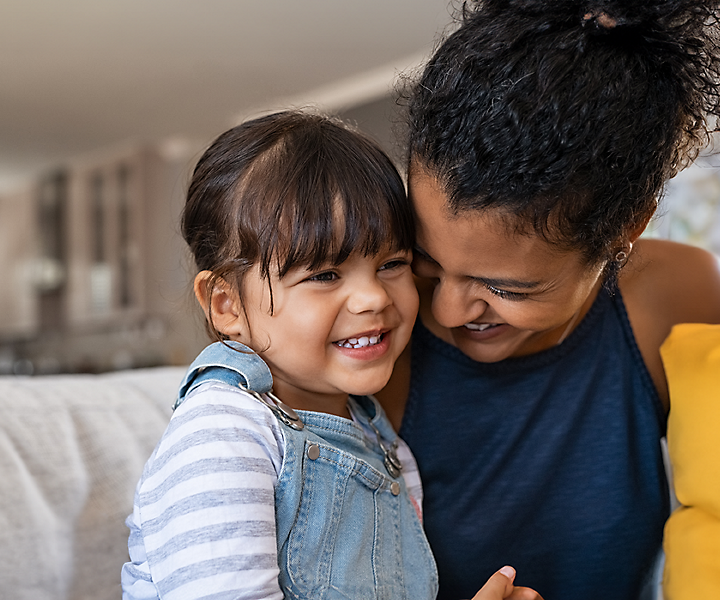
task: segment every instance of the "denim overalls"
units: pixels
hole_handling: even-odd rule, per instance
[[[205,381],[218,381],[256,393],[258,400],[270,408],[283,426],[285,453],[275,492],[278,556],[280,572],[279,582],[286,598],[309,600],[332,599],[377,600],[434,600],[437,593],[437,571],[419,519],[409,499],[403,477],[391,466],[386,466],[387,455],[380,446],[394,443],[397,436],[377,402],[370,397],[350,397],[349,402],[354,417],[379,433],[377,441],[369,438],[358,424],[342,417],[309,411],[293,411],[271,396],[272,377],[266,364],[248,348],[236,342],[214,343],[203,350],[191,366],[181,387],[176,408],[190,391]]]

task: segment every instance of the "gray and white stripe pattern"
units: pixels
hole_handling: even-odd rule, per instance
[[[130,562],[122,568],[123,600],[178,600],[283,599],[278,578],[274,490],[282,465],[284,446],[282,427],[267,407],[239,389],[217,383],[206,383],[194,390],[175,412],[165,433],[146,465],[136,491],[133,514],[128,517]],[[421,493],[416,465],[406,445],[401,443],[398,454],[403,462],[404,477],[418,507]]]

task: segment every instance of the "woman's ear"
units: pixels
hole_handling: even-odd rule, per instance
[[[641,221],[627,229],[623,237],[617,240],[615,251],[617,252],[614,257],[614,260],[622,266],[627,261],[628,257],[632,250],[634,244],[646,229],[653,216],[653,212]]]
[[[242,332],[245,324],[245,318],[238,293],[222,278],[214,277],[211,271],[202,271],[194,278],[194,293],[212,329],[231,338],[239,336]]]
[[[632,228],[628,232],[628,240],[630,245],[634,244],[636,240],[640,237],[647,227],[650,221],[654,215],[654,210],[653,212]]]

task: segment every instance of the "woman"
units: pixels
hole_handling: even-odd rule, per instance
[[[708,124],[720,112],[717,89],[720,55],[715,39],[718,10],[715,1],[601,2],[490,0],[465,4],[462,24],[436,51],[412,91],[409,106],[409,190],[415,208],[418,232],[413,264],[421,292],[421,310],[408,354],[382,398],[389,415],[416,455],[425,487],[425,526],[439,566],[441,598],[467,598],[501,564],[512,564],[518,571],[517,583],[535,588],[548,600],[636,599],[649,588],[670,507],[660,447],[670,399],[658,349],[674,324],[684,322],[720,323],[720,276],[715,258],[702,250],[664,241],[638,239],[654,213],[665,181],[692,160],[708,140]]]

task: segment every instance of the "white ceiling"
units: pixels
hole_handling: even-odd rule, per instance
[[[29,176],[69,158],[131,140],[198,139],[206,141],[255,110],[313,101],[331,108],[340,108],[351,97],[380,97],[389,87],[394,75],[421,62],[452,18],[447,0],[0,0],[0,191],[10,188]]]

